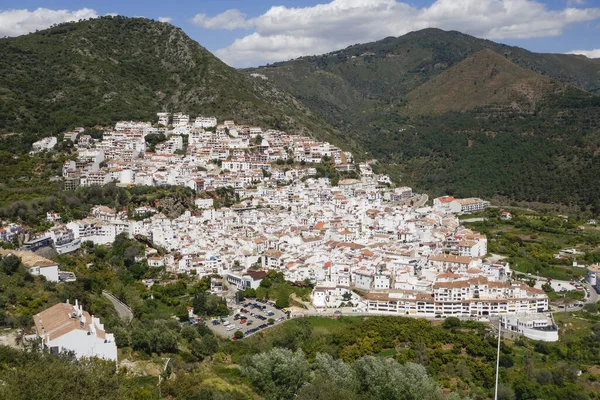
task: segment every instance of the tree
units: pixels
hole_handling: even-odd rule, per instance
[[[455,317],[447,317],[442,324],[443,329],[455,329],[460,327],[461,326],[461,322],[459,318]]]
[[[310,378],[310,366],[301,349],[293,353],[290,349],[275,348],[270,351],[262,353],[246,358],[242,365],[240,370],[242,374],[250,379],[255,387],[268,399],[290,399],[294,397],[300,389]]]
[[[514,400],[515,398],[515,393],[513,389],[511,387],[501,383],[498,386],[498,399],[501,400]]]
[[[156,353],[173,353],[177,352],[177,345],[179,338],[178,331],[177,333],[169,328],[164,322],[156,322],[154,323],[139,327],[134,330],[131,336],[131,345],[134,350],[140,350],[149,354]]]
[[[182,328],[181,332],[181,336],[190,343],[192,343],[195,339],[199,337],[199,334],[197,329],[192,325],[187,325]]]
[[[276,301],[276,307],[281,309],[289,307],[290,304],[289,299],[289,295],[286,290],[282,290],[278,297]]]
[[[501,354],[499,360],[499,365],[502,367],[509,368],[513,366],[514,364],[514,362],[511,356],[507,354]]]
[[[583,307],[583,311],[590,313],[595,313],[598,311],[598,307],[597,304],[593,303],[586,303]]]
[[[330,354],[322,353],[317,353],[314,364],[315,374],[322,377],[327,381],[348,389],[353,390],[358,389],[358,381],[354,369],[343,361],[342,360],[333,358]]]
[[[238,339],[238,340],[243,338],[244,335],[242,331],[238,330],[237,329],[234,333],[234,338]]]
[[[16,272],[17,272],[21,264],[21,259],[14,255],[10,254],[3,257],[1,263],[3,272],[7,274],[7,275],[11,275]]]
[[[427,373],[425,369],[422,365],[412,363],[408,363],[401,365],[393,360],[366,356],[357,360],[354,364],[360,392],[366,395],[367,398],[375,400],[398,399],[414,400],[427,399],[442,399],[440,388],[433,379]]]
[[[299,400],[357,400],[361,397],[348,388],[337,385],[335,382],[328,381],[320,376],[317,375],[312,382],[303,386],[298,393],[296,399]]]
[[[306,343],[312,338],[312,326],[309,320],[305,318],[296,318],[283,325],[283,329],[281,333],[274,341],[274,345],[294,349],[300,349],[304,343]]]
[[[198,360],[202,360],[206,357],[214,355],[218,350],[218,342],[212,332],[202,336],[201,338],[195,338],[191,343],[191,352]]]
[[[239,261],[240,260],[235,260],[232,265],[232,270],[234,271],[238,271],[243,269]]]
[[[16,400],[35,399],[71,399],[110,399],[117,400],[135,397],[127,387],[126,374],[115,374],[115,363],[96,358],[77,360],[68,354],[52,355],[46,352],[27,352],[13,349],[7,346],[0,346],[0,358],[4,367],[0,372],[0,398]],[[39,378],[44,375],[44,379]]]

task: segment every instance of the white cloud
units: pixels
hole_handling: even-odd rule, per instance
[[[251,28],[254,24],[254,20],[250,19],[246,19],[246,14],[242,13],[236,9],[230,9],[213,17],[210,17],[205,14],[196,14],[191,20],[192,23],[207,29],[222,29],[231,30],[243,28]]]
[[[574,54],[583,55],[589,58],[600,58],[600,49],[593,49],[591,50],[574,50],[569,52],[568,54]]]
[[[95,10],[86,8],[72,11],[68,10],[55,10],[44,8],[39,8],[32,11],[25,9],[18,9],[0,10],[0,36],[16,36],[47,28],[54,24],[84,19],[95,18],[98,16]]]
[[[172,17],[159,17],[158,20],[160,22],[170,23],[173,20]]]
[[[235,29],[227,26],[244,27],[255,27],[255,31],[245,37],[236,39],[231,45],[214,52],[228,64],[240,67],[257,65],[297,57],[302,55],[319,54],[342,48],[352,44],[378,40],[388,36],[398,36],[416,30],[433,27],[449,30],[456,30],[476,36],[491,39],[514,39],[555,36],[560,35],[567,26],[580,22],[591,21],[600,18],[600,8],[577,8],[569,7],[559,10],[548,10],[545,5],[537,0],[437,0],[427,7],[418,8],[397,0],[334,0],[329,3],[300,8],[273,6],[265,14],[253,19],[247,19],[237,10],[230,10],[211,18],[199,13],[194,19],[196,24],[213,29]]]

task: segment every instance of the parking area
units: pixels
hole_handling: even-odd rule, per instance
[[[274,303],[268,301],[256,299],[247,299],[238,305],[233,305],[233,314],[225,318],[214,319],[206,322],[208,327],[220,336],[228,338],[233,338],[235,332],[239,330],[244,333],[244,337],[249,336],[257,332],[284,321],[287,317],[285,311],[276,308]]]

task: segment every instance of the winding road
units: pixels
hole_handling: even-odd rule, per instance
[[[101,292],[105,298],[106,297],[111,302],[121,318],[127,321],[131,321],[133,318],[133,312],[126,304],[122,302],[113,295],[106,291]]]
[[[427,194],[422,194],[419,199],[414,203],[413,208],[418,208],[422,207],[427,203],[428,199],[429,199]]]

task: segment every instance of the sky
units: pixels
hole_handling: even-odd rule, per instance
[[[353,44],[373,41],[430,27],[460,31],[471,35],[525,48],[532,51],[582,54],[592,58],[600,58],[600,0],[202,0],[146,1],[132,0],[0,0],[0,36],[16,36],[43,29],[56,23],[97,17],[109,14],[148,18],[172,24],[181,28],[191,37],[232,67],[247,67],[287,60],[301,56],[327,53]]]

